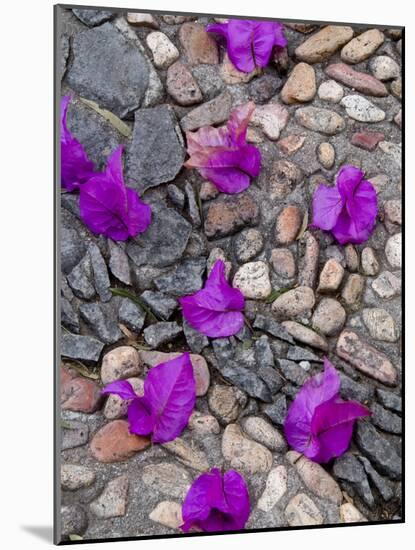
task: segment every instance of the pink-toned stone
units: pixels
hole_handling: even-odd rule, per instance
[[[190,71],[184,64],[179,61],[177,61],[168,68],[166,81],[168,93],[179,105],[188,106],[201,102],[203,98],[202,93],[198,85]]]
[[[60,374],[61,407],[65,410],[69,410],[86,413],[92,413],[99,409],[102,399],[100,388],[94,381],[80,376],[75,370],[62,366]]]
[[[269,104],[257,106],[253,114],[250,124],[261,129],[267,138],[271,140],[278,140],[280,133],[285,127],[289,118],[289,112],[284,106],[278,103],[271,103]]]
[[[258,224],[259,212],[258,205],[254,202],[252,198],[247,195],[240,195],[225,201],[215,201],[210,204],[206,215],[204,228],[206,236],[214,239],[230,235],[246,226],[252,226]]]
[[[289,205],[282,210],[277,219],[275,230],[275,237],[278,244],[289,244],[294,241],[300,229],[302,220],[302,214],[300,208],[294,205]]]
[[[293,134],[283,139],[279,140],[277,144],[281,152],[286,155],[291,155],[300,149],[303,145],[305,141],[306,137],[300,134],[299,135]]]
[[[194,354],[190,354],[190,358],[192,363],[196,385],[196,395],[201,396],[205,395],[209,387],[210,381],[210,372],[206,360],[200,355]],[[139,351],[140,355],[143,362],[150,367],[153,367],[159,364],[173,359],[181,355],[181,352],[168,353],[156,351]]]
[[[290,249],[286,248],[279,248],[277,249],[273,249],[271,253],[271,261],[274,271],[279,275],[286,278],[291,278],[295,276],[296,270],[296,265],[295,261],[294,256]]]
[[[207,64],[217,64],[219,60],[218,53],[217,43],[212,35],[206,32],[204,26],[197,23],[184,23],[181,27],[179,33],[179,39],[183,47],[185,54],[190,65]]]
[[[309,286],[310,288],[314,288],[316,283],[319,255],[319,243],[312,233],[306,231],[302,240],[305,243],[303,255],[299,263],[299,272],[298,283],[302,286]]]
[[[94,436],[91,442],[90,449],[93,456],[100,462],[107,463],[120,462],[128,459],[138,452],[147,448],[150,444],[150,439],[146,437],[142,437],[129,432],[129,423],[125,420],[115,420],[103,426]]]
[[[396,385],[398,377],[396,369],[387,357],[381,352],[360,338],[360,336],[349,330],[344,330],[340,335],[337,343],[336,352],[338,356],[347,361],[362,372],[384,384],[392,386]]]
[[[210,200],[217,197],[219,195],[219,191],[215,185],[209,181],[203,181],[200,186],[199,195],[202,201]]]
[[[371,151],[375,150],[379,142],[385,139],[384,133],[373,132],[369,133],[370,132],[358,132],[353,135],[351,141],[352,144],[366,150]]]
[[[367,95],[378,97],[384,97],[388,95],[388,91],[384,84],[374,77],[368,74],[356,70],[344,63],[336,63],[328,66],[325,71],[328,76],[341,83],[355,89],[357,91]]]

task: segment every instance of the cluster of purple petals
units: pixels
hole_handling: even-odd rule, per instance
[[[371,182],[364,179],[364,173],[356,167],[351,165],[346,165],[340,171],[337,177],[335,186],[331,187],[321,184],[315,190],[313,198],[313,216],[312,225],[326,231],[330,231],[339,243],[343,245],[349,243],[360,244],[366,241],[374,229],[378,212],[376,191]]]
[[[125,186],[122,165],[122,146],[117,148],[108,159],[106,168],[104,172],[95,172],[93,163],[89,159],[81,143],[73,137],[67,126],[66,120],[68,107],[70,102],[70,96],[64,96],[61,101],[61,185],[69,192],[79,189],[80,195],[80,211],[82,219],[89,229],[96,234],[100,234],[118,241],[123,241],[146,230],[151,221],[151,211],[150,206],[142,202],[136,191]]]
[[[248,73],[259,67],[263,67],[267,66],[273,53],[283,49],[287,45],[287,41],[284,35],[284,29],[282,24],[276,22],[235,19],[230,19],[228,22],[211,24],[207,25],[206,30],[222,37],[226,40],[228,56],[234,66],[239,70],[243,72]]]

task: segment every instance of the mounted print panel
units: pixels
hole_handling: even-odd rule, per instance
[[[402,222],[402,28],[323,22],[281,20],[195,14],[147,12],[59,5],[55,9],[57,307],[56,330],[56,432],[55,543],[65,543],[319,527],[404,521],[402,457]]]

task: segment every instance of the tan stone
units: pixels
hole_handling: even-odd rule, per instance
[[[249,439],[243,435],[240,427],[236,424],[230,424],[225,429],[222,440],[222,453],[224,457],[230,464],[231,468],[240,469],[251,474],[267,472],[271,469],[272,463],[272,453],[262,445]]]
[[[310,63],[318,63],[327,59],[342,46],[351,40],[353,36],[353,29],[348,26],[328,25],[321,30],[314,34],[299,46],[295,49],[295,54],[298,59]]]
[[[384,34],[377,29],[371,29],[366,31],[354,38],[341,49],[341,59],[352,64],[359,63],[370,57],[385,40]]]
[[[281,92],[280,96],[282,101],[287,104],[291,104],[307,102],[312,100],[316,93],[316,80],[314,68],[306,63],[300,61],[294,68],[290,74]]]

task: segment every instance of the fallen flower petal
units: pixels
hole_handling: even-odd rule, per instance
[[[181,298],[179,300],[183,313],[184,317],[192,327],[207,336],[214,338],[227,337],[235,334],[242,328],[244,321],[242,311],[244,307],[244,298],[240,290],[230,286],[225,277],[225,265],[221,260],[217,260],[205,284],[204,288],[192,295]]]
[[[250,178],[258,176],[261,166],[261,155],[259,150],[255,147],[246,143],[246,134],[249,121],[254,111],[255,105],[252,101],[236,108],[232,113],[226,128],[201,127],[197,132],[186,132],[187,147],[190,157],[184,165],[188,168],[196,168],[203,177],[210,180],[220,191],[231,194],[241,192],[250,185]]]
[[[61,185],[68,191],[72,191],[79,188],[83,184],[90,178],[96,174],[93,163],[88,157],[83,147],[79,141],[73,137],[72,133],[67,129],[67,112],[71,98],[69,95],[61,98],[60,129],[61,165]]]
[[[369,415],[370,411],[362,405],[353,401],[343,401],[339,394],[340,386],[340,379],[333,365],[325,357],[324,364],[324,372],[318,374],[307,380],[295,398],[288,411],[284,424],[284,431],[289,445],[296,450],[312,460],[323,463],[342,455],[348,448],[351,440],[354,423],[358,418]]]
[[[287,41],[284,35],[283,25],[275,22],[250,20],[231,19],[226,23],[209,24],[205,29],[209,32],[215,33],[226,39],[228,55],[232,63],[238,70],[248,73],[252,71],[257,67],[264,67],[268,64],[274,49],[282,49],[287,45]]]
[[[250,508],[249,493],[244,478],[237,472],[231,469],[222,476],[220,469],[215,468],[201,475],[194,481],[187,494],[182,506],[182,514],[184,522],[181,528],[185,533],[194,528],[205,532],[228,531],[243,529],[249,516]]]
[[[176,358],[158,365],[151,369],[144,383],[144,396],[138,396],[128,381],[116,381],[109,384],[102,390],[102,394],[114,394],[126,400],[131,400],[128,409],[128,418],[131,433],[146,436],[151,434],[153,443],[165,443],[174,439],[180,435],[187,424],[194,407],[196,396],[196,386],[190,356],[187,352]]]
[[[123,149],[121,145],[112,154],[108,160],[105,172],[91,177],[80,189],[80,208],[81,216],[85,224],[96,234],[102,234],[110,238],[123,241],[145,231],[151,222],[151,210],[150,206],[141,201],[136,191],[125,186],[124,182],[121,157]]]
[[[321,184],[316,188],[313,198],[313,217],[312,226],[331,231],[333,235],[341,245],[346,243],[361,244],[368,239],[374,228],[378,211],[376,191],[371,183],[364,179],[364,173],[354,166],[348,165],[342,168],[337,176],[335,188]]]

